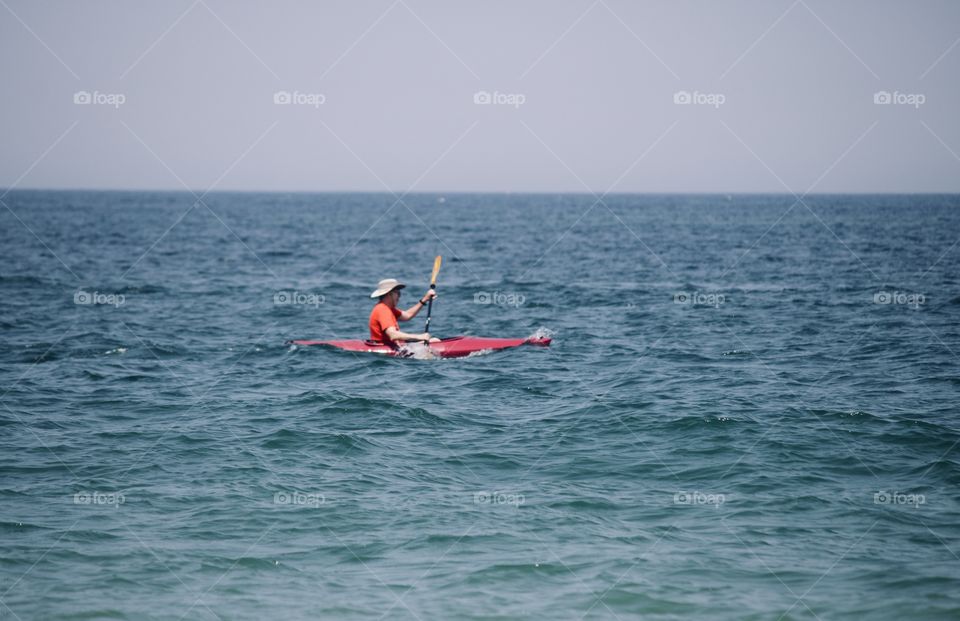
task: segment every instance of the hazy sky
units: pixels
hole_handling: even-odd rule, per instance
[[[860,192],[960,191],[960,2],[927,0],[911,2],[797,0],[624,2],[620,0],[486,1],[419,0],[272,2],[213,0],[151,2],[0,0],[0,77],[3,82],[0,187],[258,190],[705,192],[771,191]]]

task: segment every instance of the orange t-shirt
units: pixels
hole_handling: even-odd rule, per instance
[[[369,321],[370,339],[374,341],[383,342],[392,342],[386,335],[387,328],[391,327],[398,328],[397,318],[401,316],[401,311],[396,308],[392,309],[382,302],[378,302],[372,310]]]

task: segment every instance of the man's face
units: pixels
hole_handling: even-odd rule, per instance
[[[391,306],[397,307],[401,294],[401,289],[395,289],[389,293],[389,297],[391,301]]]

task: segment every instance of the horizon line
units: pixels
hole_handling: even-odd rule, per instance
[[[734,190],[730,191],[714,190],[692,191],[630,191],[599,193],[594,193],[587,191],[527,190],[428,190],[405,192],[395,192],[388,190],[305,190],[301,189],[293,190],[218,189],[212,190],[98,187],[17,187],[11,188],[0,186],[0,196],[16,192],[61,192],[172,193],[202,195],[229,194],[315,194],[319,195],[352,194],[382,195],[398,197],[424,195],[564,195],[601,197],[608,196],[681,195],[726,196],[748,196],[759,195],[792,197],[852,195],[902,196],[909,195],[942,195],[947,196],[960,195],[960,190],[876,191],[863,190],[821,191],[805,193],[793,193],[785,191]]]

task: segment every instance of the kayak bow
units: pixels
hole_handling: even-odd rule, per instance
[[[479,352],[497,351],[527,345],[546,347],[550,345],[551,339],[547,337],[509,338],[490,338],[467,336],[459,336],[443,339],[436,343],[423,344],[434,355],[445,358],[462,357]],[[353,352],[377,353],[400,357],[406,357],[412,355],[412,351],[402,348],[394,348],[388,345],[374,341],[355,339],[357,340],[330,340],[326,341],[310,340],[298,340],[288,341],[288,344],[303,346],[321,345]]]

